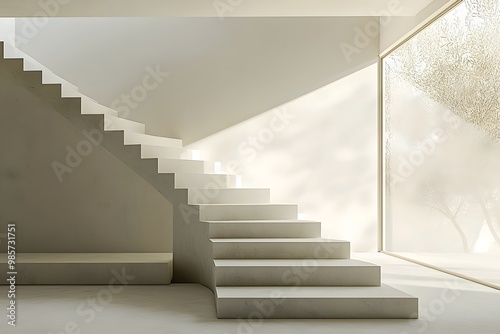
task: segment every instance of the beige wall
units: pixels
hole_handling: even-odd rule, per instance
[[[71,173],[63,175],[63,182],[59,182],[52,165],[55,160],[66,165],[67,146],[76,149],[86,138],[83,134],[50,106],[31,93],[30,88],[13,81],[12,76],[17,74],[7,74],[5,61],[0,61],[0,220],[1,251],[6,252],[5,234],[7,222],[17,222],[17,252],[172,252],[172,206],[161,194],[109,152],[100,146],[94,148]]]

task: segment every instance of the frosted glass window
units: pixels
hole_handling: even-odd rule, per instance
[[[383,59],[383,73],[384,225],[385,250],[410,254],[431,258],[438,254],[449,254],[448,263],[496,259],[489,271],[498,271],[498,282],[500,286],[500,11],[500,0],[465,0]],[[497,280],[491,275],[480,279]]]

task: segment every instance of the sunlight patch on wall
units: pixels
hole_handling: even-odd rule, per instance
[[[222,161],[222,170],[242,175],[242,186],[271,188],[271,198],[274,203],[298,203],[302,219],[322,221],[322,237],[351,240],[354,251],[376,251],[377,226],[377,65],[372,65],[297,99],[194,143],[188,147],[202,150],[204,159]]]

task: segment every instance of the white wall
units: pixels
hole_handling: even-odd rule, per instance
[[[416,15],[408,17],[389,17],[387,25],[382,25],[380,36],[380,52],[381,54],[390,49],[418,29],[432,18],[442,12],[445,8],[463,0],[433,0],[430,4]]]
[[[286,203],[299,203],[299,211],[305,214],[305,218],[322,222],[322,237],[350,239],[354,251],[376,251],[377,238],[377,65],[372,65],[336,81],[311,93],[194,143],[189,147],[201,149],[203,158],[221,160],[223,169],[242,173],[244,186],[255,187],[271,187],[272,201]]]
[[[354,44],[357,29],[363,29],[376,18],[239,18],[220,20],[216,18],[102,18],[50,19],[47,24],[38,28],[33,21],[17,20],[17,34],[26,40],[18,39],[18,47],[49,68],[55,73],[80,87],[81,91],[109,106],[117,99],[116,107],[124,109],[125,103],[120,101],[122,94],[131,94],[136,85],[141,85],[149,67],[153,69],[157,66],[169,75],[158,88],[148,93],[147,98],[133,106],[127,117],[145,123],[150,133],[181,138],[187,143],[198,140],[323,86],[375,61],[379,50],[378,36],[371,38],[348,61],[339,46],[343,43]]]

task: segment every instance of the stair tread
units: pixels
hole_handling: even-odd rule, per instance
[[[335,298],[349,299],[362,298],[389,298],[416,299],[416,298],[404,292],[387,285],[383,284],[380,286],[357,286],[353,287],[349,286],[278,286],[242,286],[216,287],[216,294],[217,298],[231,299],[248,298],[261,298],[268,299],[275,295],[278,291],[280,298],[316,298],[320,299]]]
[[[216,173],[184,173],[186,174],[182,174],[182,176],[187,177],[205,176],[207,177],[214,176],[236,176],[234,175],[233,175],[225,173],[218,174]],[[193,189],[195,188],[191,188],[189,189]]]
[[[159,149],[177,150],[187,151],[192,152],[193,150],[188,148],[180,147],[168,147],[156,145],[148,144],[141,144],[140,143],[141,147],[145,147]]]
[[[131,142],[134,142],[131,144],[152,144],[157,146],[174,147],[182,148],[182,141],[181,139],[158,136],[130,131],[125,133],[125,145],[127,145]],[[139,142],[141,141],[149,141],[151,142]]]
[[[18,263],[164,263],[171,262],[173,257],[172,253],[16,253],[16,262]],[[5,252],[0,258],[0,263],[7,263],[7,257]]]
[[[244,191],[248,190],[253,191],[264,191],[271,190],[268,188],[230,188],[226,189],[219,189],[217,190],[224,191]],[[211,190],[213,188],[190,188],[190,190],[205,190],[209,189]],[[220,175],[222,174],[218,174],[216,175]],[[228,174],[223,174],[226,175]]]
[[[248,203],[234,204],[228,203],[230,204],[199,204],[197,205],[204,206],[297,206],[297,204],[289,203]],[[239,188],[234,188],[237,189],[241,189]],[[220,175],[224,175],[226,174],[222,174]]]
[[[346,243],[349,241],[332,239],[320,238],[211,238],[210,240],[215,243],[232,243],[236,242],[241,243],[260,243],[264,242],[271,243],[289,242],[312,243],[316,242],[335,243]]]
[[[214,263],[216,267],[245,267],[264,266],[268,267],[291,266],[310,266],[312,265],[320,267],[361,267],[359,266],[368,267],[379,267],[378,265],[353,259],[314,259],[310,260],[298,259],[215,259]],[[314,264],[310,262],[314,260]]]
[[[160,136],[148,134],[137,133],[131,132],[131,135],[136,135],[146,137],[156,138],[163,139],[168,139],[172,140],[181,141],[181,139],[177,138],[173,138]],[[153,145],[147,144],[145,145],[156,146],[160,146],[161,148],[161,145]]]
[[[253,224],[253,223],[260,224],[271,224],[278,223],[276,224],[303,223],[321,223],[317,221],[305,220],[295,220],[289,219],[291,220],[214,220],[205,220],[200,222],[209,223],[220,223],[224,224],[225,223],[229,224],[231,223],[246,224],[244,223]]]
[[[202,160],[198,160],[182,158],[156,158],[159,160],[167,162],[173,161],[178,162],[187,162],[202,163],[209,162],[211,161]],[[181,149],[183,148],[178,148]]]

